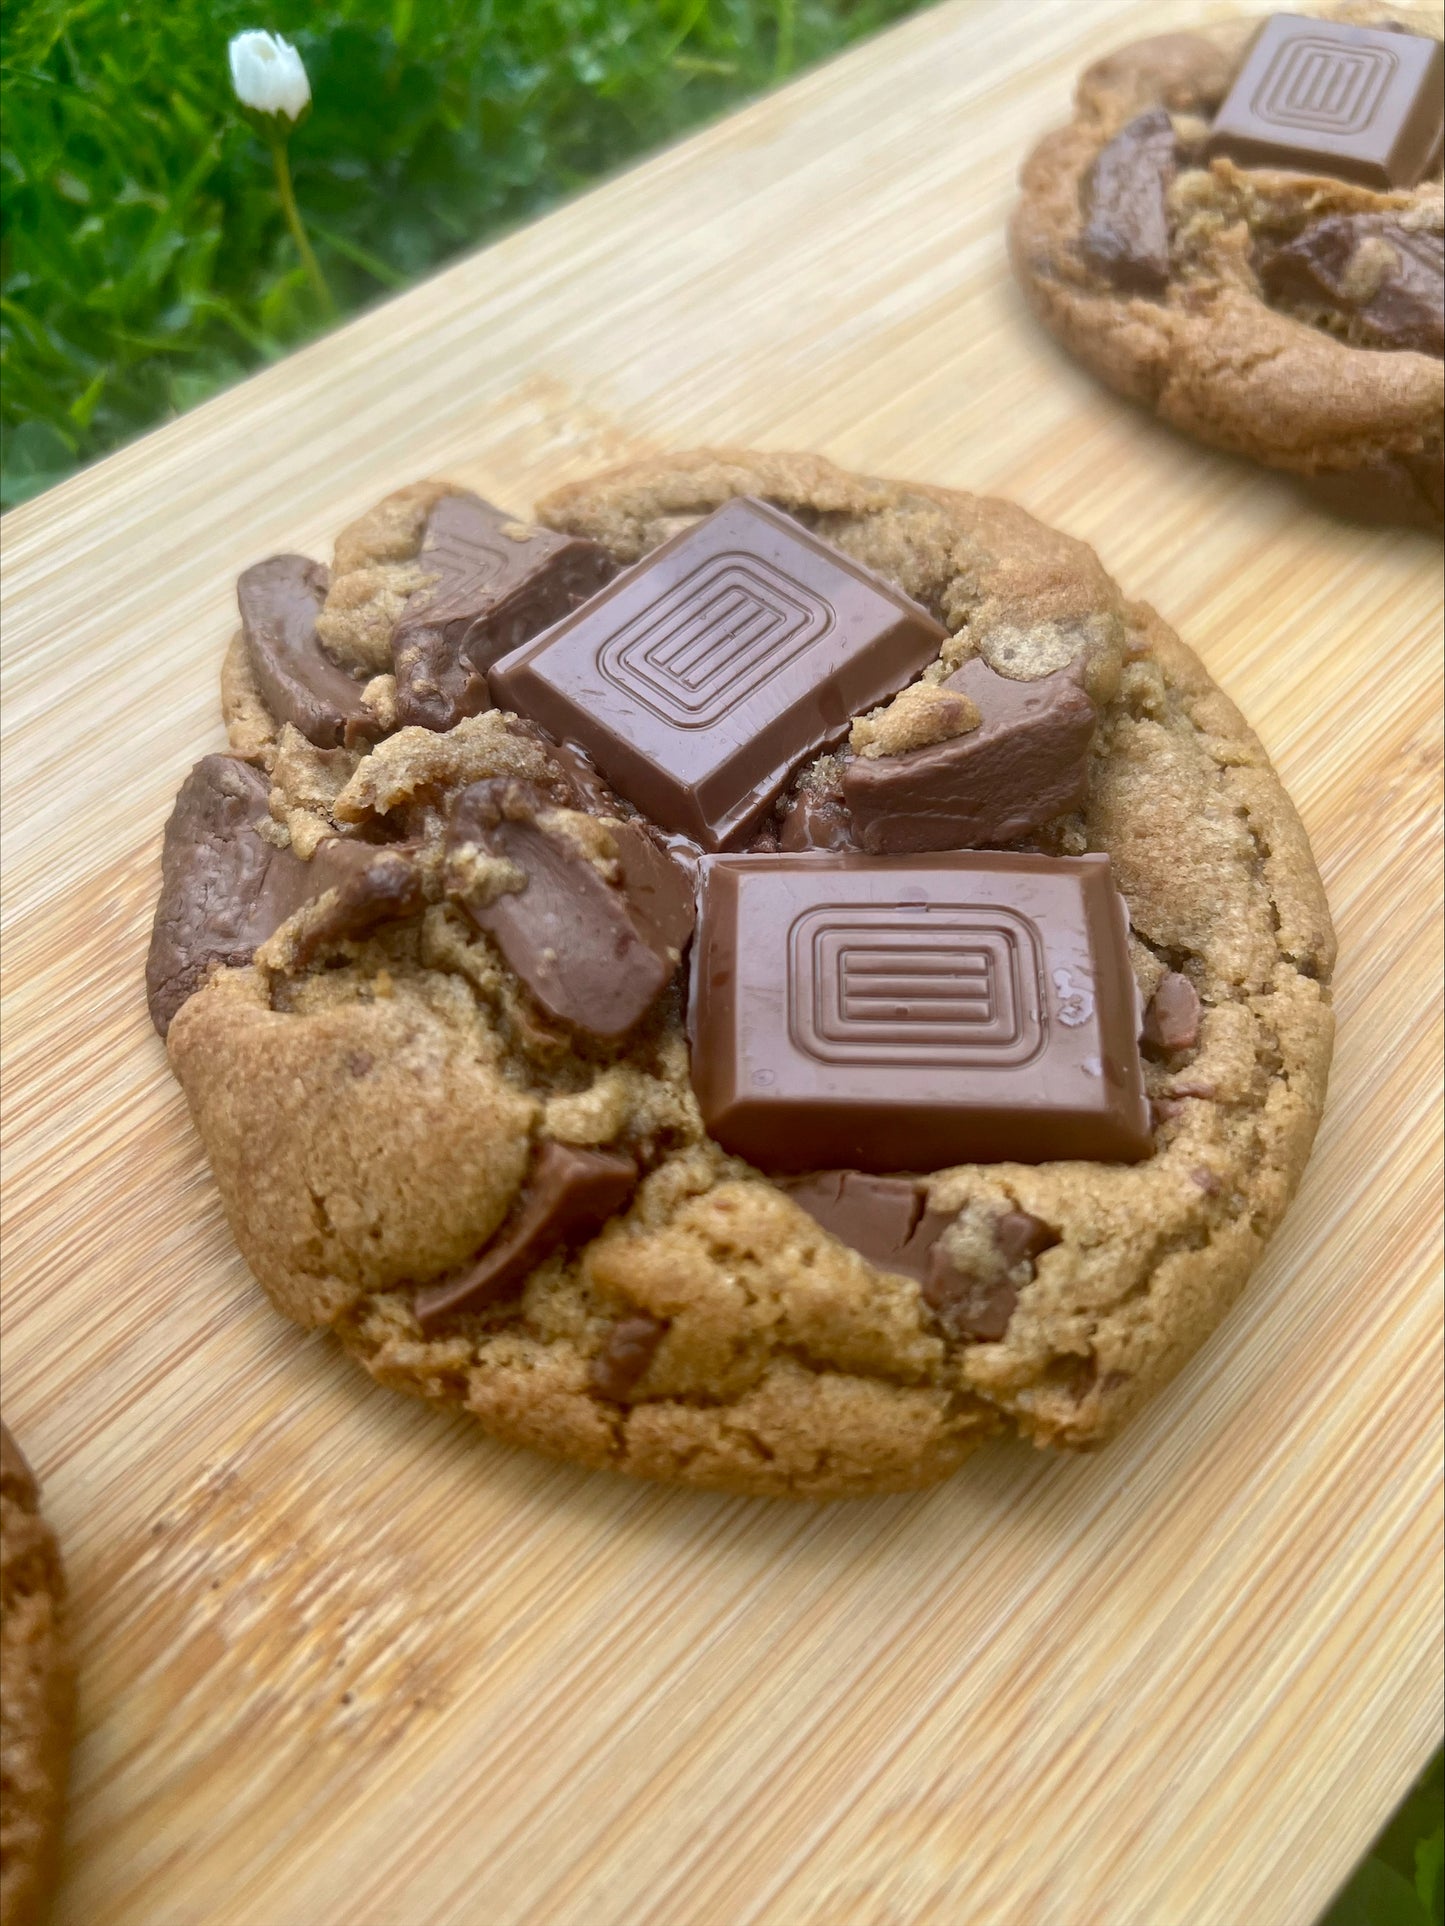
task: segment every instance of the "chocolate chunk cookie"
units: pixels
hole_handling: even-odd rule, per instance
[[[53,1533],[40,1515],[37,1483],[9,1431],[0,1423],[0,1926],[31,1926],[40,1919],[52,1880],[59,1840],[71,1719],[71,1672],[64,1631],[65,1582]]]
[[[1439,526],[1445,509],[1442,446],[1445,441],[1445,249],[1441,176],[1442,66],[1440,10],[1357,4],[1226,22],[1144,40],[1096,62],[1079,80],[1072,124],[1046,137],[1025,162],[1010,244],[1015,267],[1035,313],[1100,379],[1200,439],[1307,478],[1315,494],[1358,517]]]
[[[280,1310],[329,1329],[381,1382],[470,1411],[493,1435],[597,1466],[749,1492],[836,1496],[926,1484],[996,1433],[1070,1449],[1101,1444],[1181,1365],[1241,1290],[1298,1183],[1323,1103],[1331,1037],[1331,922],[1303,831],[1258,742],[1194,657],[1147,607],[1124,600],[1091,551],[1002,502],[844,473],[819,458],[727,451],[644,461],[556,493],[537,510],[557,554],[592,556],[599,589],[546,628],[500,649],[485,626],[448,658],[478,706],[443,729],[390,714],[377,740],[320,744],[271,708],[234,648],[224,678],[234,754],[204,761],[186,782],[168,838],[151,982],[156,1010],[242,1252]],[[428,482],[392,497],[340,539],[316,628],[333,658],[397,678],[430,515],[459,492]]]

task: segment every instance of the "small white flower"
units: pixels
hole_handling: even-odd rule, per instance
[[[229,60],[234,89],[242,105],[264,115],[282,115],[295,123],[310,104],[311,94],[305,67],[297,51],[284,38],[262,31],[249,31],[237,35],[229,42]]]

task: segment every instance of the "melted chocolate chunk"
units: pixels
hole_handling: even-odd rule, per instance
[[[585,754],[572,745],[543,739],[547,754],[560,769],[570,793],[565,805],[595,815],[618,817],[621,813],[618,800],[614,793],[603,781]]]
[[[1437,234],[1405,228],[1386,215],[1339,214],[1315,222],[1289,243],[1257,250],[1256,264],[1264,290],[1273,303],[1324,325],[1338,324],[1345,337],[1356,344],[1391,350],[1409,350],[1438,357],[1445,353],[1445,241]]]
[[[913,1179],[840,1170],[778,1180],[780,1189],[824,1229],[881,1270],[903,1274],[921,1282],[927,1274],[929,1255],[950,1217],[927,1208],[925,1189]]]
[[[855,847],[850,815],[840,787],[822,791],[801,790],[782,827],[780,847],[785,853],[811,849],[839,850]]]
[[[595,1396],[616,1402],[627,1397],[646,1373],[668,1328],[667,1322],[645,1314],[637,1314],[620,1320],[613,1325],[601,1349],[589,1367],[589,1389]]]
[[[303,968],[321,951],[344,941],[355,940],[384,923],[414,915],[424,907],[425,899],[414,847],[396,844],[377,846],[335,836],[319,843],[307,867],[311,898],[334,890],[334,897],[307,925],[298,938],[295,954],[296,965]]]
[[[324,946],[365,933],[382,921],[414,913],[422,904],[420,880],[408,848],[373,845],[338,837],[323,840],[309,863],[263,836],[260,825],[269,822],[267,777],[259,768],[229,755],[202,758],[182,785],[163,837],[161,892],[154,921],[146,972],[149,1008],[157,1031],[164,1036],[177,1010],[216,967],[242,967],[292,914],[333,888],[337,898],[298,940],[296,961],[303,966]]]
[[[440,579],[411,596],[392,637],[399,723],[441,730],[491,707],[486,677],[492,663],[574,609],[611,579],[617,564],[600,545],[523,523],[469,492],[441,497],[429,513],[418,566]]]
[[[941,1246],[933,1249],[922,1295],[949,1335],[959,1341],[998,1342],[1004,1337],[1018,1301],[1018,1286],[1013,1275],[1019,1265],[1061,1241],[1049,1225],[1025,1212],[1009,1211],[996,1218],[991,1228],[996,1248],[997,1264],[985,1263],[979,1270],[964,1270]]]
[[[589,1236],[625,1205],[639,1179],[635,1159],[623,1153],[579,1149],[549,1141],[538,1147],[522,1192],[508,1222],[477,1259],[441,1280],[414,1291],[414,1310],[424,1332],[429,1334],[452,1316],[481,1309],[513,1293],[550,1252],[562,1244]]]
[[[1169,280],[1170,252],[1167,194],[1177,168],[1176,137],[1170,115],[1160,107],[1134,118],[1101,150],[1081,185],[1084,222],[1080,248],[1089,264],[1120,288],[1146,294],[1161,293]]]
[[[1198,1041],[1201,1018],[1201,1003],[1196,989],[1188,977],[1178,972],[1167,972],[1162,978],[1147,1007],[1141,1035],[1146,1044],[1166,1053],[1173,1053],[1193,1048]]]
[[[1011,1267],[1026,1259],[1030,1260],[1061,1242],[1057,1233],[1045,1222],[1024,1211],[1012,1210],[999,1216],[992,1225],[993,1235],[1006,1264]]]
[[[558,1020],[603,1039],[618,1039],[640,1020],[672,977],[693,927],[693,893],[686,874],[636,824],[611,821],[606,826],[615,847],[619,879],[610,882],[549,814],[547,798],[533,785],[494,779],[473,784],[456,799],[446,842],[455,859],[469,846],[516,865],[527,879],[524,888],[481,899],[469,886],[464,862],[454,862],[452,891],[474,923],[496,940],[507,962],[542,1007]]]
[[[843,786],[856,840],[870,855],[1008,845],[1085,800],[1095,711],[1073,665],[1034,681],[1016,681],[999,675],[980,658],[974,658],[943,684],[969,695],[982,715],[979,726],[963,735],[899,755],[851,758],[844,769]]]
[[[277,555],[246,569],[238,579],[237,594],[247,655],[254,679],[269,711],[278,722],[289,722],[319,748],[358,747],[376,741],[384,731],[380,719],[361,702],[364,678],[338,665],[326,651],[316,630],[316,620],[325,600],[330,575],[325,567],[300,555]]]
[[[164,833],[161,892],[155,915],[146,969],[148,1004],[156,1030],[164,1037],[176,1012],[216,967],[238,967],[250,962],[255,950],[306,899],[305,866],[289,849],[277,848],[260,833],[260,824],[269,821],[267,776],[257,767],[230,755],[203,757],[183,782]]]

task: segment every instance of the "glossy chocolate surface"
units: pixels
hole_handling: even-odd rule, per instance
[[[530,1274],[558,1245],[590,1235],[626,1203],[638,1181],[637,1162],[625,1152],[588,1150],[550,1141],[538,1146],[523,1190],[508,1222],[477,1258],[457,1271],[414,1292],[414,1309],[423,1331],[428,1333],[460,1313],[478,1311],[516,1291]]]
[[[904,1177],[872,1175],[854,1170],[833,1170],[780,1179],[780,1188],[821,1227],[882,1270],[900,1273],[921,1282],[928,1275],[930,1257],[938,1238],[951,1219],[948,1214],[928,1210],[923,1185]]]
[[[536,787],[522,782],[492,779],[473,784],[455,800],[448,830],[449,888],[476,926],[493,937],[510,967],[550,1016],[591,1035],[608,1040],[623,1036],[640,1020],[674,974],[692,929],[694,906],[689,876],[635,823],[609,822],[604,833],[613,852],[610,875],[603,875]],[[521,888],[479,892],[468,885],[468,851],[512,864],[523,880]]]
[[[1089,749],[1095,726],[1095,710],[1073,666],[1031,682],[1003,678],[978,657],[948,678],[944,686],[968,694],[980,711],[980,725],[960,736],[899,755],[852,758],[845,767],[842,786],[856,844],[874,854],[1008,845],[1085,800]]]
[[[1256,267],[1264,290],[1273,302],[1318,323],[1333,326],[1360,345],[1440,356],[1445,353],[1445,242],[1439,234],[1407,228],[1387,215],[1358,213],[1332,215],[1311,224],[1288,242],[1256,250]]]
[[[971,1161],[1138,1160],[1152,1149],[1138,1046],[1139,1012],[1127,945],[1127,917],[1107,858],[954,853],[902,858],[806,854],[713,858],[704,865],[690,998],[693,1082],[708,1130],[723,1146],[769,1172],[833,1166],[868,1171],[929,1171]]]
[[[494,702],[537,721],[560,740],[579,744],[618,792],[665,831],[682,833],[711,852],[746,841],[797,768],[844,735],[852,717],[891,696],[933,659],[947,636],[941,626],[908,598],[768,504],[738,498],[658,549],[567,618],[498,663],[489,677]]]
[[[1207,157],[1226,156],[1239,165],[1337,177],[1379,189],[1414,187],[1438,164],[1445,113],[1442,90],[1445,61],[1440,43],[1429,37],[1278,13],[1266,19],[1214,121],[1205,149]]]
[[[437,579],[411,596],[398,622],[392,643],[399,723],[442,730],[491,706],[485,676],[492,662],[567,613],[611,578],[617,565],[600,545],[522,522],[472,493],[444,495],[430,510],[417,566]]]
[[[1167,282],[1170,264],[1170,239],[1166,196],[1176,171],[1176,139],[1172,120],[1164,108],[1156,108],[1131,120],[1100,152],[1082,186],[1082,201],[1085,223],[1080,246],[1086,258],[1118,288],[1146,294],[1160,293]]]
[[[384,732],[380,718],[362,705],[363,680],[335,662],[322,644],[315,625],[327,593],[329,573],[324,566],[300,555],[282,554],[251,566],[238,577],[237,594],[246,652],[254,680],[268,710],[278,723],[289,722],[319,748],[359,747],[377,739]]]

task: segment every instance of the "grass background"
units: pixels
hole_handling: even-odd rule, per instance
[[[4,432],[0,501],[9,506],[306,339],[326,324],[285,229],[266,150],[235,113],[224,49],[231,34],[261,24],[294,40],[310,73],[315,108],[290,143],[297,198],[343,316],[749,95],[917,8],[922,0],[326,0],[267,0],[264,19],[250,0],[7,0],[0,18],[0,371]],[[1439,1754],[1321,1926],[1445,1926],[1445,1774]]]
[[[342,314],[349,313],[764,86],[913,10],[920,0],[328,0],[13,0],[5,0],[0,29],[0,215],[4,228],[0,348],[5,434],[2,501],[8,506],[302,341],[323,322],[284,228],[265,147],[235,114],[226,59],[227,38],[257,24],[287,35],[305,58],[315,106],[290,143],[297,197]]]

